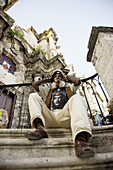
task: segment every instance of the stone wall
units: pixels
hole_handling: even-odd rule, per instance
[[[1,9],[6,11],[14,5],[18,0],[0,0],[0,7]]]
[[[55,69],[61,69],[59,70],[65,69],[66,65],[67,66],[62,55],[58,53],[56,43],[57,45],[57,40],[56,35],[53,29],[51,28],[43,33],[39,34],[36,32],[32,26],[29,29],[25,30],[24,29],[19,27],[20,26],[16,26],[14,29],[10,29],[6,36],[0,41],[0,54],[2,54],[10,58],[16,65],[16,70],[14,74],[15,75],[12,75],[3,70],[2,75],[2,81],[5,85],[6,81],[6,77],[10,77],[7,79],[7,83],[11,76],[13,80],[8,82],[13,83],[17,82],[18,83],[31,82],[34,80],[31,78],[38,76],[42,77],[44,76],[48,76],[48,74],[52,74]]]
[[[108,94],[109,98],[109,107],[113,109],[113,74],[113,28],[109,27],[93,27],[92,29],[88,47],[89,49],[87,57],[87,61],[88,61],[92,62],[95,67],[96,70],[99,75],[104,86]]]

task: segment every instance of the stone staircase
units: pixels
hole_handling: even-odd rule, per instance
[[[94,149],[95,153],[96,153],[94,157],[83,158],[79,158],[75,155],[74,146],[71,135],[71,130],[69,129],[48,129],[47,131],[49,135],[49,139],[43,139],[38,141],[36,140],[29,140],[24,137],[24,134],[28,131],[32,131],[35,129],[0,129],[0,170],[7,169],[16,169],[14,170],[23,169],[27,169],[32,170],[36,169],[41,170],[76,170],[84,170],[82,169],[89,170],[96,170],[101,167],[101,170],[113,170],[113,125],[107,125],[105,126],[98,126],[92,127],[93,135],[93,137],[89,143],[90,146]]]

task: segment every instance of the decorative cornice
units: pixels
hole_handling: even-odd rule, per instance
[[[113,27],[103,27],[99,26],[101,27],[92,27],[92,28],[89,40],[88,45],[88,50],[89,48],[87,55],[87,61],[90,62],[91,62],[91,60],[94,49],[98,36],[98,35],[100,32],[105,33],[113,33]]]
[[[3,6],[3,10],[6,11],[10,9],[18,0],[5,0],[5,5]]]
[[[43,64],[44,62],[44,65],[49,67],[49,66],[57,60],[63,65],[66,66],[66,64],[64,60],[62,55],[59,54],[49,60],[46,59],[44,55],[43,57],[43,54],[40,52],[42,51],[39,52],[32,56],[28,58],[26,62],[25,63],[26,67],[27,66],[30,64],[31,65],[37,62],[38,64],[39,59]]]
[[[38,41],[39,38],[39,35],[33,27],[34,26],[30,26],[29,29],[28,27],[26,31],[29,32],[31,31],[36,37]]]
[[[8,32],[10,27],[13,25],[14,21],[11,17],[2,10],[0,8],[0,40],[7,35]]]
[[[52,27],[47,30],[44,30],[43,32],[39,34],[39,42],[46,38],[47,40],[47,37],[50,31],[52,31],[54,35],[53,39],[57,42],[58,40],[57,34],[56,33]]]

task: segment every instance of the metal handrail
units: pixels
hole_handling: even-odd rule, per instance
[[[31,86],[33,84],[31,83],[22,83],[18,84],[12,84],[4,85],[0,85],[0,89],[2,89],[8,87],[15,87],[20,86],[18,87],[27,86]]]
[[[18,87],[27,86],[31,86],[33,84],[31,83],[22,83],[18,84],[10,84],[4,85],[0,85],[0,89],[3,89],[5,87],[15,87],[20,86]],[[99,74],[98,73],[94,74],[94,75],[84,79],[79,79],[82,81],[80,82],[85,82],[91,79],[93,79]]]
[[[94,74],[94,75],[87,78],[81,79],[80,78],[81,82],[85,82],[89,80],[94,79],[97,75],[98,77],[98,73]]]

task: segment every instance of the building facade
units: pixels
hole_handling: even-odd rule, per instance
[[[35,29],[31,26],[26,30],[19,26],[15,26],[12,30],[12,26],[15,21],[3,11],[10,9],[9,8],[17,1],[12,0],[8,1],[2,1],[1,5],[0,14],[0,26],[1,30],[0,35],[0,85],[33,83],[32,82],[52,75],[55,70],[60,70],[67,74],[71,74],[75,75],[73,65],[67,65],[65,62],[64,56],[59,52],[60,46],[57,45],[58,39],[57,35],[54,29],[52,28],[45,30],[41,33],[37,33]],[[20,122],[20,115],[21,115],[23,122],[27,120],[29,116],[28,104],[27,103],[29,94],[31,90],[28,86],[26,89],[22,89],[20,86],[16,92],[16,87],[8,91],[2,90],[2,94],[0,100],[0,104],[1,102],[0,108],[4,108],[8,112],[9,118],[13,117],[12,127],[20,127],[17,122]],[[84,85],[87,97],[93,116],[97,113],[101,116],[101,112],[96,100],[94,93],[92,93],[91,87],[88,83]],[[96,85],[93,81],[93,86],[95,90],[95,93],[98,97],[98,99],[102,106],[102,111],[104,116],[108,114],[103,106],[105,100],[100,95],[96,89]],[[92,57],[92,62],[95,61],[95,55],[92,56],[91,49],[94,41],[90,37],[89,46],[88,61],[90,61]],[[83,89],[79,89],[78,93],[84,97]],[[17,95],[15,106],[12,112],[13,105],[15,98]],[[3,102],[3,98],[7,100],[7,95],[8,97],[8,102]],[[103,72],[101,76],[98,68],[97,71],[102,78]],[[7,105],[4,103],[9,103]],[[26,122],[25,125],[26,128]],[[9,92],[9,97],[8,94]]]
[[[102,82],[107,92],[109,100],[108,105],[108,106],[111,110],[113,113],[113,93],[112,89],[113,85],[113,50],[113,28],[111,27],[92,27],[92,28],[88,45],[89,50],[87,56],[87,61],[92,63],[94,66],[101,79]]]

